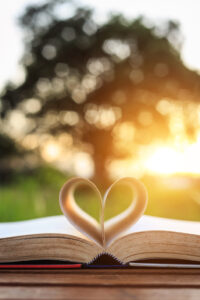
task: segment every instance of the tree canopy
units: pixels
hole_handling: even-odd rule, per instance
[[[113,159],[129,157],[130,153],[137,155],[137,143],[145,145],[156,139],[160,139],[167,136],[169,132],[165,114],[160,113],[156,108],[157,102],[164,98],[168,98],[178,101],[189,99],[193,101],[198,101],[200,90],[200,78],[198,74],[188,69],[183,63],[180,56],[180,35],[179,26],[174,22],[170,21],[161,27],[147,25],[142,17],[132,20],[119,15],[110,16],[108,20],[102,24],[96,23],[93,10],[73,6],[69,1],[50,1],[37,7],[33,6],[28,7],[20,19],[20,23],[25,33],[25,51],[21,63],[25,71],[25,81],[17,87],[11,83],[7,85],[1,97],[2,105],[1,114],[4,119],[7,113],[24,103],[31,106],[26,115],[34,120],[34,125],[30,130],[41,134],[45,132],[56,135],[66,132],[73,136],[73,144],[82,147],[92,155],[95,165],[95,171],[98,179],[107,179],[107,166]],[[193,129],[190,124],[188,130],[190,135]],[[133,135],[133,127],[136,133]]]

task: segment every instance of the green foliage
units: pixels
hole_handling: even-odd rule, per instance
[[[65,175],[54,169],[48,167],[44,167],[36,170],[32,176],[20,175],[16,177],[14,182],[0,187],[0,221],[16,221],[23,220],[40,217],[53,215],[60,214],[61,212],[59,207],[58,198],[59,191],[62,185],[65,181],[67,179]]]
[[[200,221],[200,207],[199,203],[200,199],[199,185],[195,185],[188,188],[181,187],[175,189],[171,189],[164,184],[157,178],[144,178],[144,183],[147,188],[149,197],[149,203],[146,212],[148,214],[155,216],[165,217],[175,219],[191,220],[196,221]]]
[[[69,177],[52,168],[46,166],[38,169],[30,176],[19,175],[16,179],[16,181],[0,187],[0,222],[18,221],[41,217],[56,215],[61,214],[58,198],[60,188]],[[159,180],[157,182],[151,178],[145,178],[144,182],[147,187],[149,195],[149,202],[146,213],[152,215],[171,218],[200,221],[200,207],[198,202],[194,201],[193,195],[199,191],[194,188],[190,188],[183,190],[170,190],[165,186],[161,184]],[[130,203],[130,195],[129,191],[122,189],[115,189],[111,194],[108,200],[106,208],[105,219],[112,217],[127,208]],[[99,216],[99,208],[95,200],[95,196],[91,191],[82,189],[76,193],[76,201],[81,208],[98,220]],[[200,199],[200,194],[198,193],[197,198]]]

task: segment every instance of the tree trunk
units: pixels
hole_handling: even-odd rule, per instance
[[[107,159],[106,159],[99,155],[98,157],[97,155],[92,159],[94,159],[94,163],[95,167],[94,175],[92,179],[94,182],[98,187],[100,191],[105,192],[105,191],[108,187],[110,185],[111,181],[109,177],[108,172],[106,166]]]

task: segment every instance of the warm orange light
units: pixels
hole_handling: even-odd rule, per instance
[[[42,150],[42,156],[45,160],[50,162],[55,160],[59,157],[60,153],[60,149],[59,144],[52,141],[48,141],[50,142],[47,142],[44,146]]]
[[[191,144],[185,145],[182,150],[178,149],[173,145],[169,146],[161,146],[156,149],[147,159],[144,163],[144,168],[147,172],[154,173],[170,175],[170,174],[181,173],[200,174],[200,135],[196,142]]]

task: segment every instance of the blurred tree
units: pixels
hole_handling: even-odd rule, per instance
[[[92,155],[95,165],[96,180],[107,180],[107,165],[113,158],[122,158],[137,152],[136,143],[149,144],[154,138],[158,139],[168,135],[167,117],[156,109],[156,105],[159,100],[165,97],[181,101],[187,98],[195,101],[199,97],[200,85],[200,77],[194,72],[186,68],[181,60],[179,52],[181,44],[180,34],[178,25],[171,21],[161,28],[145,25],[145,21],[141,18],[132,21],[125,18],[120,15],[112,16],[103,24],[97,24],[92,11],[84,8],[78,8],[69,1],[57,0],[59,1],[49,1],[44,5],[28,7],[19,21],[25,32],[25,53],[22,62],[25,72],[25,80],[18,88],[12,84],[8,84],[1,98],[2,102],[1,114],[4,118],[7,112],[18,106],[20,102],[30,104],[29,109],[26,113],[28,118],[32,118],[36,121],[34,130],[41,133],[46,132],[57,135],[66,131],[73,136],[74,144],[84,148]]]
[[[0,133],[0,159],[2,159],[15,155],[19,154],[19,150],[12,139],[5,135]]]
[[[13,173],[9,163],[10,161],[13,157],[17,158],[23,155],[24,154],[20,148],[15,143],[11,138],[4,134],[0,133],[0,185],[5,183],[5,181],[9,181],[11,178]]]

